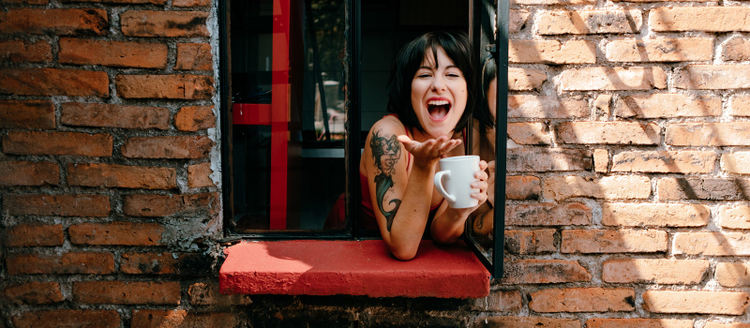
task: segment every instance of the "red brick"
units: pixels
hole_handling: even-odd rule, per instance
[[[56,282],[35,282],[31,282],[11,285],[3,290],[1,295],[7,304],[31,304],[35,305],[40,304],[48,304],[61,302],[65,300],[60,289],[60,285]]]
[[[73,282],[73,294],[75,302],[94,304],[148,304],[179,305],[181,300],[180,285],[178,282],[157,282],[113,281],[84,281],[80,282]],[[138,324],[133,327],[140,327]]]
[[[536,25],[538,34],[543,35],[550,35],[573,34],[577,35],[615,33],[619,34],[626,33],[638,33],[643,23],[641,10],[613,10],[588,10],[566,11],[559,10],[542,12],[538,16]]]
[[[19,8],[0,11],[0,33],[7,34],[27,34],[76,35],[102,35],[106,33],[109,27],[107,12],[103,9],[94,9],[90,8],[82,9],[31,9]]]
[[[211,5],[211,1],[209,0],[174,0],[172,4],[173,6],[178,7],[207,7]]]
[[[539,199],[542,193],[541,186],[541,181],[538,177],[532,176],[509,176],[506,177],[506,199],[511,200],[524,200]]]
[[[163,189],[170,189],[177,188],[176,173],[175,168],[133,166],[112,164],[82,163],[69,163],[67,169],[68,173],[67,178],[69,186],[78,186],[120,188]]]
[[[586,321],[586,328],[693,328],[693,320],[667,319],[655,319],[633,318],[593,318]]]
[[[206,21],[208,17],[208,12],[189,11],[152,11],[144,10],[142,11],[126,11],[120,15],[120,23],[123,34],[127,36],[144,37],[206,37],[210,36],[207,26]]]
[[[12,322],[16,328],[34,328],[38,327],[59,328],[82,327],[117,328],[121,327],[120,317],[117,311],[113,310],[50,310],[48,311],[41,311],[25,312],[12,318]]]
[[[653,31],[661,32],[678,31],[730,32],[746,32],[750,31],[750,27],[747,23],[747,16],[750,15],[750,8],[733,6],[729,7],[719,7],[715,6],[711,7],[704,6],[698,7],[658,7],[651,10],[649,14],[649,25]]]
[[[48,42],[39,40],[38,41],[18,40],[8,40],[4,41],[0,41],[0,62],[13,62],[17,63],[22,62],[51,62],[53,58],[51,51],[51,47]]]
[[[736,288],[750,286],[750,263],[731,263],[724,262],[716,264],[716,268],[715,277],[721,286]]]
[[[157,217],[195,215],[208,212],[209,213],[218,210],[218,195],[213,193],[201,193],[203,194],[179,195],[149,195],[145,194],[137,195],[126,195],[123,199],[123,212],[127,215],[132,216]]]
[[[49,0],[3,0],[3,3],[10,4],[26,4],[41,5],[45,5],[49,3]]]
[[[668,235],[666,232],[657,230],[640,230],[628,229],[626,230],[563,230],[562,235],[561,252],[566,253],[582,253],[586,254],[599,253],[644,253],[665,252],[668,248]]]
[[[568,40],[564,42],[557,40],[525,40],[511,39],[509,43],[509,61],[512,63],[535,63],[554,64],[558,65],[565,64],[591,64],[596,63],[596,47],[594,43],[590,41],[580,40]]]
[[[46,246],[62,246],[64,241],[63,227],[59,224],[32,224],[22,223],[6,228],[4,236],[4,245],[11,247],[23,247]]]
[[[214,115],[212,106],[191,106],[181,108],[179,112],[175,116],[175,125],[179,131],[196,131],[216,127],[216,118]]]
[[[746,122],[723,122],[719,123],[683,123],[671,124],[667,126],[666,131],[665,144],[675,146],[693,146],[697,147],[710,146],[746,146],[750,145],[750,123]]]
[[[713,171],[718,157],[716,153],[712,151],[690,151],[683,150],[679,151],[626,151],[613,155],[611,172],[636,172],[659,173],[709,173]]]
[[[97,217],[105,217],[109,215],[111,210],[109,197],[104,195],[14,195],[6,194],[4,197],[4,209],[11,215],[25,215],[56,216]]]
[[[193,328],[211,328],[234,327],[239,324],[238,318],[235,314],[224,312],[199,312],[183,310],[134,310],[132,322],[133,327],[156,328],[170,327]]]
[[[72,126],[111,127],[116,128],[139,129],[153,129],[167,130],[169,127],[169,120],[170,116],[169,109],[160,107],[127,106],[112,104],[84,103],[63,103],[62,108],[61,123]]]
[[[95,134],[72,132],[47,132],[25,131],[10,131],[7,136],[3,139],[3,150],[7,153],[11,154],[30,155],[70,155],[100,157],[105,156],[111,156],[113,148],[113,137],[109,134]]]
[[[119,41],[111,41],[93,40],[70,38],[62,38],[59,42],[60,48],[58,62],[65,64],[88,65],[97,65],[117,67],[152,68],[165,68],[167,63],[167,45],[162,43],[129,42]]]
[[[194,159],[207,157],[214,142],[205,136],[162,136],[160,137],[136,137],[128,139],[122,147],[122,155],[129,158],[175,159]]]
[[[211,51],[211,45],[202,43],[179,43],[177,46],[177,57],[174,69],[179,70],[188,70],[209,71],[213,69],[213,57]],[[175,6],[177,5],[173,2]]]
[[[734,206],[730,205],[728,206],[721,206],[719,209],[719,224],[722,228],[733,229],[750,229],[750,206],[744,205],[738,205]]]
[[[711,216],[710,209],[707,205],[694,204],[650,203],[604,203],[602,206],[602,224],[609,226],[622,227],[700,227],[705,226],[709,223]]]
[[[747,242],[750,240],[750,233],[732,232],[712,232],[706,231],[704,232],[681,232],[675,233],[672,252],[676,255],[692,255],[715,256],[750,256],[750,243]]]
[[[737,36],[732,38],[731,38],[723,44],[722,51],[722,60],[727,61],[746,61],[750,60],[750,39],[745,37]]]
[[[734,179],[730,178],[726,179],[718,178],[662,178],[657,181],[658,196],[660,200],[684,200],[688,199],[697,200],[726,200],[724,201],[750,199],[750,195],[746,195],[745,190],[750,190],[750,180],[746,179]]]
[[[730,115],[737,116],[750,116],[750,95],[736,95],[731,98],[731,104]]]
[[[517,118],[578,118],[589,117],[591,112],[586,101],[582,99],[570,98],[561,98],[557,96],[518,95],[517,95],[509,95],[508,100],[508,118]]]
[[[657,145],[660,141],[660,127],[654,123],[650,123],[644,124],[636,122],[562,122],[556,128],[558,140],[563,143],[570,144],[597,144],[620,145]]]
[[[200,164],[190,165],[188,168],[188,186],[191,188],[196,188],[209,187],[214,186],[214,183],[210,176],[214,172],[211,168],[211,163],[202,163]]]
[[[214,81],[212,76],[200,75],[117,75],[116,80],[117,92],[121,97],[131,99],[187,99],[192,100],[209,99],[213,96],[214,90]]]
[[[593,166],[593,164],[590,153],[585,150],[553,148],[513,148],[507,150],[507,157],[506,170],[509,172],[539,172],[562,171],[579,171],[590,170]]]
[[[163,5],[167,3],[167,0],[61,0],[61,2],[66,3],[90,2],[95,3],[106,3],[127,4],[146,4]]]
[[[556,251],[554,240],[555,229],[544,229],[542,230],[525,231],[515,230],[506,230],[504,235],[505,237],[505,241],[504,245],[506,251],[512,254],[519,254],[524,255],[528,254],[549,253]]]
[[[711,322],[707,322],[704,328],[750,328],[750,323],[723,323]]]
[[[561,87],[562,91],[591,91],[642,90],[665,89],[667,86],[667,76],[665,71],[659,67],[587,67],[568,69],[560,73],[558,82]]]
[[[590,225],[593,215],[592,209],[583,203],[577,202],[568,202],[566,203],[544,203],[522,204],[510,204],[506,205],[506,225],[511,226],[557,226],[580,225]]]
[[[750,168],[747,167],[750,166],[750,152],[742,151],[737,151],[735,152],[722,154],[721,159],[721,165],[722,171],[729,173],[736,174],[750,174]]]
[[[604,149],[595,149],[593,153],[594,170],[598,173],[607,173],[609,165],[610,160],[609,159],[609,152]]]
[[[634,175],[630,176],[622,175],[606,176],[598,178],[587,176],[551,176],[544,179],[543,192],[546,198],[554,199],[559,201],[570,198],[579,197],[588,197],[602,199],[647,199],[651,193],[651,187],[650,180],[646,177]]]
[[[192,253],[144,252],[130,252],[121,254],[120,272],[131,274],[178,274],[182,276],[195,275],[211,272],[210,263],[214,259],[198,254]]]
[[[529,259],[527,260],[521,260],[507,261],[504,265],[504,276],[500,283],[513,285],[530,284],[565,283],[591,281],[592,277],[588,270],[575,261],[557,260],[545,260]]]
[[[19,101],[9,100],[7,101],[0,101],[0,128],[44,129],[53,129],[56,127],[55,108],[51,102],[47,101],[39,101],[35,100],[27,101]]]
[[[0,163],[0,172],[4,172],[0,176],[0,187],[17,186],[31,186],[58,185],[59,181],[59,168],[56,163],[46,162],[7,161],[4,161]]]
[[[17,274],[21,275],[36,274],[109,274],[115,273],[114,266],[114,258],[113,254],[104,252],[66,252],[68,253],[46,255],[42,254],[11,254],[7,256],[7,269],[9,274]]]
[[[714,291],[668,291],[648,290],[643,293],[643,306],[645,310],[654,313],[678,313],[701,314],[732,315],[742,315],[745,311],[750,303],[750,295],[744,292]]]
[[[109,78],[106,72],[70,69],[44,68],[5,68],[0,70],[0,93],[15,95],[44,96],[66,96],[99,97],[105,98],[109,97]]]
[[[166,229],[160,224],[154,223],[114,222],[109,223],[84,223],[73,225],[69,228],[70,241],[74,244],[87,245],[112,245],[135,246],[158,246],[162,245],[162,234]]]
[[[581,328],[580,320],[576,319],[555,318],[539,317],[520,317],[498,316],[493,316],[489,317],[480,317],[476,319],[472,327],[493,328],[503,328],[507,327],[520,328],[537,328],[541,327],[550,328]]]
[[[487,297],[475,299],[472,308],[473,310],[499,312],[517,312],[522,308],[523,298],[520,292],[516,290],[500,290],[496,291],[492,291]]]
[[[548,77],[546,72],[542,70],[527,68],[522,68],[510,67],[508,70],[508,89],[514,91],[524,91],[539,90]]]
[[[188,294],[190,298],[190,304],[196,306],[219,306],[224,307],[234,305],[248,305],[253,303],[251,299],[248,295],[242,295],[238,294],[226,295],[220,294],[219,288],[219,284],[215,282],[208,282],[206,283],[202,282],[193,284],[189,287]]]
[[[711,95],[693,96],[676,93],[649,93],[629,95],[619,98],[615,103],[615,115],[618,117],[635,118],[663,118],[686,117],[712,117],[721,115],[722,107],[721,99],[717,96]]]
[[[547,145],[551,144],[551,136],[548,134],[547,127],[544,123],[508,123],[507,129],[508,137],[516,143],[524,145]]]
[[[741,65],[690,65],[675,70],[674,85],[680,89],[688,89],[709,90],[718,89],[722,90],[731,89],[745,89],[750,88],[750,67],[743,64]]]
[[[529,293],[530,301],[528,305],[530,310],[537,312],[614,312],[633,311],[635,306],[635,294],[633,290],[628,288],[565,288],[561,289],[547,289]]]
[[[612,40],[606,44],[606,57],[609,61],[616,62],[679,62],[702,61],[710,61],[713,57],[713,39],[709,38],[658,38],[656,39],[632,39]]]
[[[698,284],[702,281],[708,270],[710,263],[704,260],[676,260],[654,259],[615,259],[604,262],[602,272],[602,277],[603,281],[613,283],[645,283],[660,284],[693,285]]]

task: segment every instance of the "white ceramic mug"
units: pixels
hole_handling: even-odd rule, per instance
[[[479,201],[470,195],[478,190],[471,187],[471,183],[477,180],[474,175],[479,169],[480,157],[475,155],[466,155],[443,158],[439,160],[440,166],[440,171],[435,174],[434,183],[439,193],[449,202],[449,206],[453,208],[468,208],[476,206]]]

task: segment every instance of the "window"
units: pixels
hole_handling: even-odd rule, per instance
[[[483,49],[494,38],[489,26],[495,11],[491,0],[460,1],[452,0],[416,0],[408,1],[386,0],[224,0],[221,40],[222,48],[222,141],[224,170],[224,209],[226,234],[242,238],[355,238],[379,237],[379,232],[365,230],[358,225],[359,187],[358,169],[360,156],[369,127],[386,113],[385,85],[389,72],[391,59],[402,45],[425,32],[437,29],[457,29],[470,31],[478,49]],[[483,253],[484,261],[492,265],[491,253],[499,238],[494,238],[495,244],[479,246],[477,253]],[[345,223],[335,227],[327,224],[335,213],[344,213]]]

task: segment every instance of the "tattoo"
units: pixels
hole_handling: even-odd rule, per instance
[[[393,219],[401,203],[401,199],[392,199],[387,204],[393,204],[394,208],[390,211],[386,211],[384,207],[384,198],[386,193],[394,184],[392,177],[395,172],[395,165],[399,159],[401,148],[396,136],[384,137],[379,136],[379,131],[374,131],[371,139],[370,144],[377,174],[374,179],[376,186],[376,198],[379,209],[386,219],[387,225],[387,230],[391,231]]]
[[[484,224],[484,219],[487,213],[488,212],[486,212],[482,214],[477,218],[476,223],[475,225],[477,229],[481,230],[483,228]]]

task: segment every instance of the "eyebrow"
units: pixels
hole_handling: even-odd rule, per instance
[[[420,66],[419,69],[430,69],[430,70],[434,68],[435,67],[425,66]],[[449,65],[445,67],[447,68],[446,69],[454,68],[459,69],[458,66],[454,65]]]

